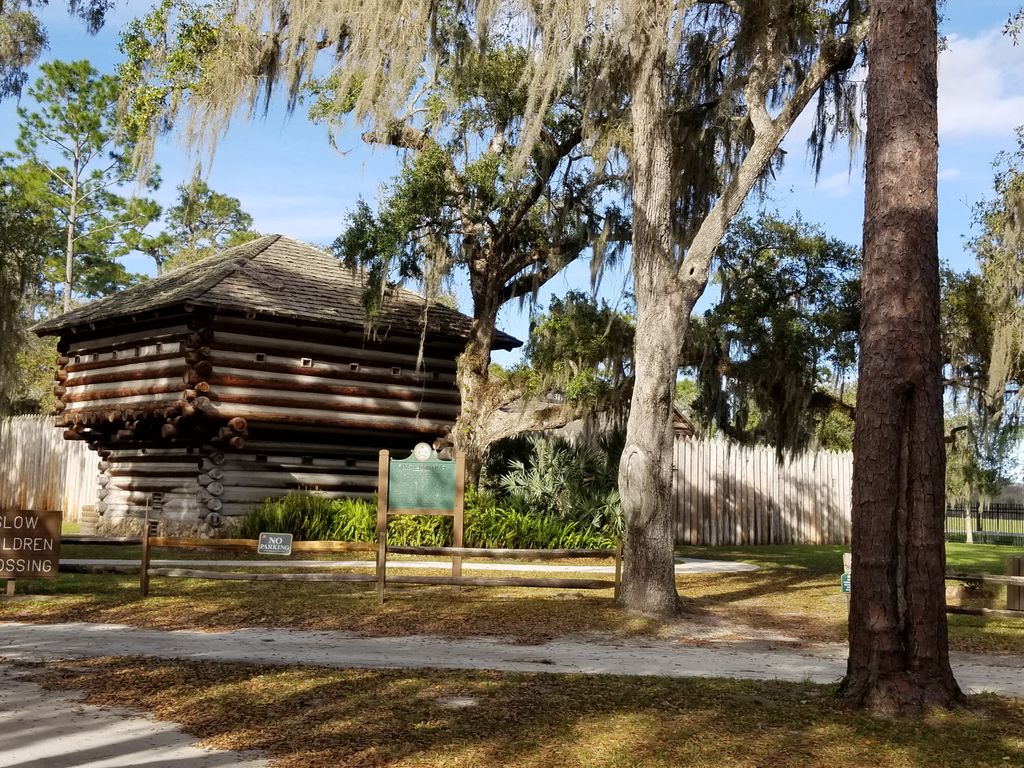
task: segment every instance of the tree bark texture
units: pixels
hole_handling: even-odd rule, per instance
[[[937,141],[936,8],[934,0],[872,0],[868,86],[868,120],[859,399],[854,440],[852,568],[854,582],[849,623],[850,656],[842,691],[848,703],[885,712],[955,704],[961,695],[949,665],[944,592],[944,487],[945,461],[939,321],[939,278],[937,248]]]
[[[478,481],[488,443],[480,439],[479,425],[497,406],[491,392],[489,376],[490,355],[494,337],[499,307],[496,292],[485,291],[474,298],[474,313],[471,333],[464,350],[457,358],[456,379],[461,399],[461,409],[451,436],[454,449],[465,454],[467,482],[474,484]]]
[[[683,311],[681,289],[677,280],[671,228],[671,143],[665,86],[666,51],[664,10],[652,1],[638,10],[637,28],[631,49],[635,68],[631,94],[633,201],[632,267],[635,287],[637,316],[634,356],[635,381],[619,475],[619,486],[625,525],[624,559],[620,601],[628,610],[655,615],[674,614],[677,602],[674,573],[672,487],[673,436],[671,410],[677,368],[687,314]]]

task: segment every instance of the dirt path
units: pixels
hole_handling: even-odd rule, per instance
[[[634,639],[614,642],[603,638],[562,638],[539,645],[515,645],[487,638],[453,639],[429,636],[407,637],[365,637],[349,633],[270,629],[249,629],[224,632],[168,631],[141,629],[121,625],[0,623],[0,656],[12,660],[35,661],[108,655],[149,656],[233,662],[316,665],[367,668],[408,668],[425,667],[530,672],[643,675],[676,677],[709,676],[742,679],[776,679],[825,683],[837,681],[845,671],[846,646],[831,645],[799,650],[773,647],[770,643],[729,643],[689,646],[669,641]],[[1024,665],[1019,657],[1008,657],[953,654],[953,669],[964,691],[973,693],[987,691],[1024,698]]]

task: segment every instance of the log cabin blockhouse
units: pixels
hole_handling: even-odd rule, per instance
[[[173,532],[208,535],[258,502],[297,489],[314,489],[329,497],[368,496],[375,492],[379,449],[404,450],[447,433],[459,412],[460,398],[455,382],[455,360],[471,330],[472,319],[400,288],[368,327],[362,300],[364,287],[359,276],[316,247],[273,234],[241,245],[35,326],[38,335],[59,335],[56,422],[67,439],[86,440],[98,453],[100,530],[117,531],[136,529],[147,508]],[[521,342],[499,332],[495,347],[512,350]]]

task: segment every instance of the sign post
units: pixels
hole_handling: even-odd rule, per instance
[[[14,595],[15,579],[45,579],[52,580],[58,578],[60,551],[60,535],[62,516],[61,511],[1,511],[0,516],[0,579],[7,579],[7,595]]]
[[[387,523],[388,515],[430,515],[453,517],[453,547],[463,547],[463,526],[465,473],[465,457],[461,452],[456,455],[454,461],[442,460],[427,443],[419,443],[407,459],[391,460],[389,451],[381,450],[379,457],[377,535],[378,545],[377,564],[378,602],[383,605],[386,579]],[[454,555],[452,559],[452,577],[460,577],[462,572],[462,555]]]

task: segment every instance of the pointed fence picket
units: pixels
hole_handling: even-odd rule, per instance
[[[95,505],[97,494],[97,456],[84,441],[66,441],[61,430],[54,427],[51,418],[44,416],[17,416],[0,419],[0,509],[43,510],[61,510],[65,520],[78,522],[81,518],[82,506]]]

